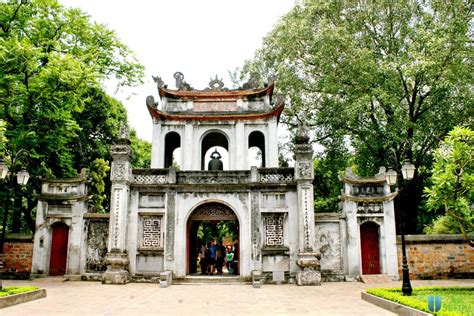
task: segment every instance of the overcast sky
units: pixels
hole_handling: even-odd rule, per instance
[[[293,7],[295,0],[199,0],[152,1],[148,0],[120,1],[104,0],[59,0],[65,6],[78,7],[89,14],[94,21],[105,24],[117,32],[119,38],[135,52],[137,58],[145,67],[145,82],[142,86],[115,91],[115,87],[108,86],[107,91],[123,102],[128,111],[129,124],[136,129],[139,137],[151,141],[152,133],[152,122],[145,105],[145,100],[148,95],[153,95],[158,99],[156,86],[151,77],[153,75],[161,77],[170,87],[174,87],[173,73],[180,70],[184,75],[187,82],[197,89],[204,89],[208,85],[211,76],[223,78],[227,88],[232,86],[228,74],[230,70],[242,65],[244,60],[252,58],[255,51],[261,46],[263,37],[270,31],[278,20]]]

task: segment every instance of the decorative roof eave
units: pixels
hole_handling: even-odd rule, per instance
[[[159,120],[174,121],[184,121],[196,119],[199,120],[215,121],[220,120],[249,120],[264,119],[276,116],[278,121],[284,108],[284,101],[278,105],[274,107],[271,111],[262,113],[249,113],[227,112],[219,112],[205,113],[199,114],[193,113],[191,114],[183,112],[183,114],[179,113],[174,113],[172,114],[160,111],[154,108],[147,103],[147,107],[153,119]]]
[[[373,177],[367,177],[349,176],[345,174],[341,176],[341,178],[344,183],[357,184],[382,184],[386,183],[386,176],[384,175]]]
[[[372,203],[380,203],[393,200],[397,195],[398,191],[382,196],[372,196],[360,197],[351,195],[343,194],[340,195],[340,199],[344,201],[345,200],[347,200],[355,202]]]
[[[270,95],[273,93],[274,85],[273,83],[261,89],[226,90],[216,90],[212,89],[206,90],[176,90],[168,89],[163,87],[159,87],[158,89],[160,97],[164,97],[162,96],[178,99],[182,99],[186,100],[189,99],[212,98],[226,98],[230,99],[245,98],[257,97],[266,95]]]

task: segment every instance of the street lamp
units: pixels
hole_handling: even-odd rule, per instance
[[[10,189],[14,182],[14,171],[10,172],[4,160],[0,158],[0,179],[2,180],[6,179],[9,174],[10,176],[10,185],[6,191],[6,200],[4,206],[1,237],[0,244],[0,273],[3,273],[3,263],[4,245],[5,241],[8,212],[10,196]],[[24,169],[16,173],[17,183],[22,186],[27,184],[29,177],[29,173]],[[14,168],[15,164],[20,152],[16,156],[12,161],[12,168]],[[4,288],[3,287],[1,282],[2,278],[0,278],[0,289]]]
[[[403,295],[411,296],[412,292],[412,287],[410,281],[409,274],[409,270],[407,262],[406,251],[405,237],[404,233],[405,219],[405,210],[402,210],[401,219],[400,231],[401,235],[402,247],[402,278],[403,276],[402,291]],[[404,180],[409,180],[413,179],[416,167],[407,159],[401,169],[401,172]],[[386,173],[386,179],[387,183],[391,186],[396,184],[397,178],[397,172],[390,168]]]

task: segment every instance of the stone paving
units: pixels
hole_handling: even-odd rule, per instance
[[[47,298],[10,307],[0,310],[0,315],[126,315],[200,315],[204,314],[215,315],[235,315],[256,314],[263,315],[286,314],[336,315],[394,315],[387,311],[361,300],[360,292],[369,287],[400,287],[402,282],[392,282],[380,284],[367,284],[356,282],[323,283],[322,286],[306,287],[299,287],[295,285],[264,285],[259,289],[254,289],[251,285],[231,284],[175,285],[168,288],[160,288],[158,284],[133,283],[125,285],[103,285],[98,282],[63,282],[64,279],[51,277],[32,281],[4,281],[4,285],[36,285],[47,289]],[[444,285],[474,285],[474,280],[448,280],[444,281],[412,281],[413,286]]]

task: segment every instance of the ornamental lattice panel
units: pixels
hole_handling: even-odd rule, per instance
[[[290,182],[294,181],[294,178],[292,174],[272,173],[268,173],[266,174],[261,174],[260,177],[260,182],[265,183],[283,183]]]
[[[141,248],[161,248],[161,216],[148,216],[142,218],[142,231]]]
[[[273,214],[271,215],[266,215],[264,218],[265,243],[265,246],[284,246],[283,223],[284,218],[283,214]]]
[[[137,184],[166,184],[167,182],[167,176],[165,175],[134,175],[134,182]]]

